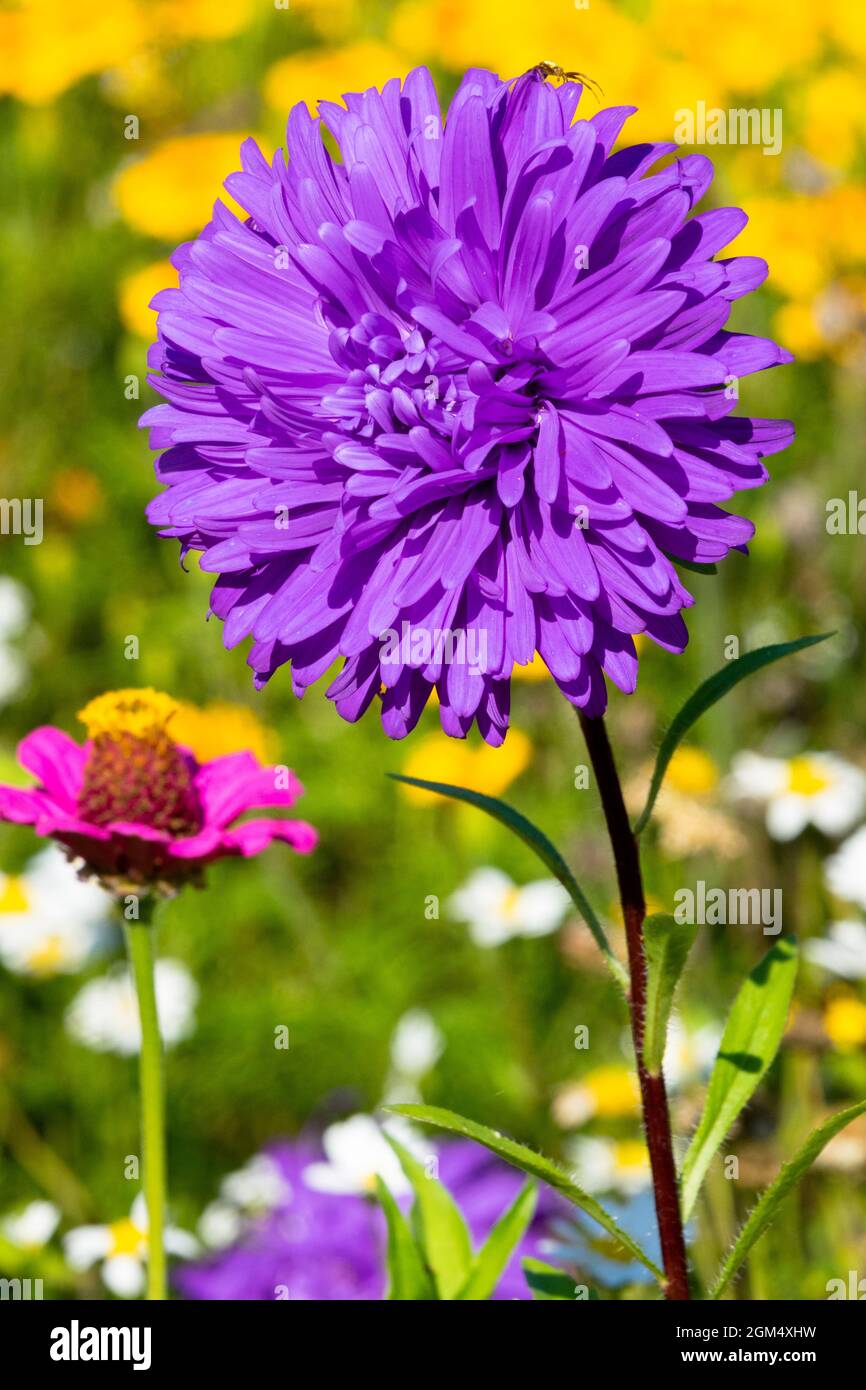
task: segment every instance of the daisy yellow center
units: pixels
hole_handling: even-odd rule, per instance
[[[503,896],[501,909],[502,915],[506,921],[512,921],[517,910],[520,894],[520,890],[515,885],[506,890]]]
[[[805,797],[816,796],[830,787],[831,781],[824,773],[819,770],[813,761],[806,757],[795,757],[788,763],[788,789],[790,793]]]
[[[13,914],[22,913],[28,910],[29,904],[24,881],[19,877],[11,876],[4,879],[0,888],[0,914]]]
[[[613,1117],[635,1113],[638,1109],[639,1099],[635,1078],[626,1067],[609,1066],[600,1068],[588,1076],[584,1083],[594,1102],[594,1113],[600,1116]]]
[[[622,1171],[637,1171],[646,1166],[648,1161],[646,1146],[640,1140],[625,1140],[615,1143],[615,1158],[617,1168]]]
[[[34,974],[46,976],[56,973],[64,963],[67,956],[62,938],[57,934],[53,934],[46,937],[34,951],[28,957],[28,966]]]
[[[178,705],[167,695],[148,689],[132,689],[107,693],[90,702],[78,715],[86,727],[91,744],[78,801],[79,814],[88,822],[102,826],[117,821],[143,824],[177,837],[195,834],[202,824],[201,812],[194,784],[194,767],[167,729]]]
[[[840,1048],[855,1047],[866,1043],[866,1004],[855,998],[842,997],[831,1001],[826,1010],[823,1021],[825,1030],[831,1041]]]
[[[667,770],[666,777],[669,786],[682,794],[695,796],[706,795],[713,791],[717,784],[719,775],[717,766],[712,758],[700,748],[680,747],[673,756]]]
[[[135,1255],[139,1253],[142,1242],[146,1241],[146,1233],[139,1229],[131,1219],[123,1218],[110,1224],[109,1228],[110,1246],[108,1257]]]

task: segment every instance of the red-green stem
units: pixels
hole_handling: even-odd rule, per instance
[[[614,758],[603,719],[580,717],[600,796],[607,828],[613,850],[626,935],[630,981],[629,997],[632,1034],[636,1057],[646,1138],[650,1157],[655,1202],[666,1282],[665,1295],[668,1300],[690,1299],[687,1264],[667,1099],[663,1074],[651,1075],[644,1066],[643,1049],[646,1003],[646,962],[643,938],[643,924],[646,914],[638,843],[632,831]]]

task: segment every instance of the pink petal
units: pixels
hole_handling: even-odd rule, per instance
[[[49,815],[53,804],[44,792],[34,789],[27,789],[1,785],[0,790],[0,821],[6,821],[18,824],[34,824],[42,817]]]
[[[224,827],[246,810],[282,806],[292,806],[304,790],[292,771],[282,768],[262,767],[250,752],[242,752],[221,757],[202,766],[197,775],[196,784],[207,824]],[[286,787],[276,785],[277,777],[288,782]]]
[[[79,745],[66,733],[51,726],[42,726],[35,729],[22,740],[17,748],[20,765],[35,775],[52,798],[69,810],[75,809],[84,771],[88,749]]]
[[[268,847],[272,840],[280,840],[289,844],[299,853],[306,854],[314,849],[318,841],[318,834],[314,827],[304,821],[270,819],[250,821],[223,832],[223,843],[246,857],[254,856]]]

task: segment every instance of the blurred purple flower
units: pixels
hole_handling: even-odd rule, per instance
[[[605,674],[627,693],[637,684],[636,633],[678,653],[688,642],[681,610],[693,603],[671,560],[711,564],[750,540],[754,527],[716,504],[768,477],[762,459],[791,442],[789,422],[734,417],[737,378],[791,359],[772,340],[725,331],[731,303],[762,283],[768,266],[755,256],[713,260],[748,220],[736,207],[689,215],[711,184],[712,162],[695,153],[648,172],[675,144],[645,144],[610,152],[632,107],[611,108],[574,122],[581,85],[551,86],[536,70],[508,83],[481,69],[465,74],[444,126],[431,76],[424,68],[318,111],[343,153],[337,164],[322,143],[319,120],[300,104],[288,116],[287,149],[269,164],[252,140],[225,186],[250,215],[243,225],[219,202],[203,234],[174,254],[181,287],[157,294],[158,340],[149,357],[164,403],[145,413],[165,490],[148,508],[153,525],[203,554],[202,568],[218,575],[211,602],[230,648],[252,633],[249,661],[259,686],[288,661],[298,696],[341,656],[346,661],[327,694],[352,722],[379,696],[385,732],[398,739],[412,729],[435,686],[445,732],[464,737],[474,722],[492,745],[506,736],[511,672],[539,652],[567,699],[593,716],[606,707]]]
[[[289,1189],[289,1194],[271,1213],[252,1226],[242,1242],[206,1262],[179,1267],[174,1283],[187,1298],[209,1300],[274,1300],[280,1287],[286,1289],[289,1301],[378,1301],[386,1289],[384,1221],[379,1207],[362,1196],[314,1190],[304,1180],[304,1169],[322,1158],[315,1145],[282,1143],[268,1149]],[[477,1248],[519,1191],[525,1179],[470,1141],[456,1141],[439,1149],[439,1176],[461,1208]],[[536,1218],[505,1269],[493,1297],[498,1300],[530,1298],[520,1262],[526,1256],[543,1257],[543,1234],[547,1218],[563,1206],[547,1190],[541,1188]]]

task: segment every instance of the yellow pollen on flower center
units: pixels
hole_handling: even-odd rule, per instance
[[[29,907],[29,903],[23,878],[10,876],[3,880],[0,889],[0,914],[16,914],[26,912]]]
[[[169,696],[150,688],[110,691],[90,701],[77,715],[86,728],[89,738],[94,740],[102,736],[116,739],[124,734],[148,742],[164,736],[169,721],[178,709],[178,703]]]
[[[108,1257],[112,1257],[139,1254],[143,1243],[147,1241],[147,1234],[138,1228],[130,1218],[123,1218],[110,1224],[109,1228],[110,1246]]]
[[[171,697],[150,689],[129,689],[106,693],[90,702],[78,715],[88,730],[91,742],[78,799],[79,814],[90,823],[104,825],[121,822],[146,825],[175,837],[193,836],[201,827],[202,817],[195,785],[195,763],[167,729],[179,706]]]
[[[813,760],[806,757],[796,757],[791,759],[788,765],[788,789],[790,793],[805,797],[816,796],[831,786],[831,780],[825,774],[818,770]]]

